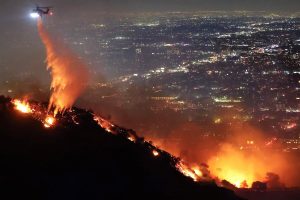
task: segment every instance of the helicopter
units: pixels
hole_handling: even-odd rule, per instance
[[[30,14],[31,17],[35,18],[39,17],[43,17],[45,15],[50,16],[48,15],[52,16],[53,15],[52,8],[51,6],[42,7],[38,6],[36,6],[36,8],[32,10],[32,12]]]

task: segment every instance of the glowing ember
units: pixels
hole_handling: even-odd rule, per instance
[[[128,139],[129,140],[133,142],[135,142],[135,138],[133,136],[129,136]]]
[[[55,123],[55,118],[51,116],[47,116],[44,122],[44,127],[48,128],[54,125]]]
[[[155,150],[152,151],[152,152],[154,156],[158,156],[159,154],[159,152]]]
[[[12,103],[15,105],[15,109],[23,113],[32,113],[32,109],[30,107],[29,103],[25,102],[26,101],[21,101],[16,99],[15,101],[14,99]]]

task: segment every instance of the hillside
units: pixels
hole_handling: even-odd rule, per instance
[[[150,199],[217,199],[232,200],[239,199],[232,191],[217,187],[213,182],[203,182],[198,183],[180,173],[175,167],[178,160],[166,152],[160,150],[135,135],[134,131],[118,128],[118,131],[125,134],[111,134],[99,126],[95,120],[92,112],[74,108],[71,115],[69,112],[62,116],[56,126],[47,129],[40,121],[30,115],[16,111],[9,98],[0,97],[0,156],[1,160],[0,171],[0,181],[1,195],[9,195],[10,199],[20,198],[25,199],[125,199],[133,198]],[[129,133],[135,137],[135,142],[131,142],[127,137]],[[153,150],[157,150],[160,156],[153,156]],[[74,115],[76,119],[74,124]]]

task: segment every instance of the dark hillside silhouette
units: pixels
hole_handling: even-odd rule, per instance
[[[176,159],[165,152],[160,152],[160,156],[154,157],[150,148],[154,148],[150,143],[139,141],[134,143],[119,135],[109,134],[94,121],[92,113],[84,110],[75,109],[80,126],[70,122],[66,113],[57,126],[49,129],[44,128],[43,124],[29,116],[20,113],[14,110],[9,98],[0,97],[0,177],[1,199],[63,199],[85,199],[89,200],[96,199],[173,199],[216,199],[232,200],[239,199],[232,191],[218,187],[213,183],[196,183],[178,172],[175,167]]]

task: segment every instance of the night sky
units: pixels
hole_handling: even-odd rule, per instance
[[[33,71],[42,73],[46,76],[48,75],[43,66],[42,68],[44,57],[43,47],[38,36],[36,29],[35,21],[28,16],[29,12],[34,8],[36,3],[42,6],[53,6],[55,15],[52,20],[52,24],[64,20],[77,24],[84,20],[87,22],[96,18],[97,14],[105,12],[110,13],[146,12],[169,11],[187,11],[228,10],[241,10],[260,11],[264,10],[278,12],[298,12],[300,8],[299,0],[253,0],[249,1],[241,0],[162,0],[73,0],[42,0],[38,1],[26,0],[1,0],[0,5],[0,27],[1,25],[0,41],[1,45],[0,50],[0,80],[6,79],[4,71],[12,73],[16,71]]]
[[[1,15],[9,12],[11,17],[15,13],[10,11],[24,11],[37,3],[41,5],[52,5],[59,9],[66,9],[66,13],[70,11],[67,9],[75,9],[81,11],[95,12],[101,10],[110,11],[114,10],[123,11],[141,11],[139,10],[148,11],[155,11],[159,10],[163,11],[168,10],[205,10],[250,10],[284,11],[299,11],[299,0],[246,0],[189,0],[141,0],[42,0],[38,1],[26,0],[1,0]],[[3,14],[2,10],[7,10]]]

